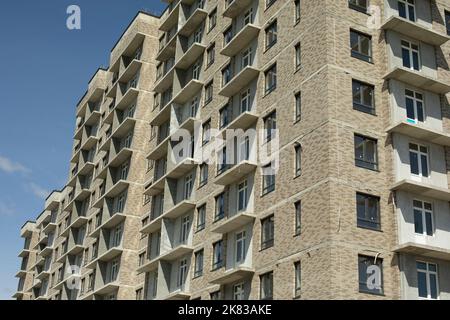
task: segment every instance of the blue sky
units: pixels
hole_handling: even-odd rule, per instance
[[[13,277],[19,268],[20,260],[17,255],[24,242],[19,237],[20,228],[26,220],[34,220],[43,209],[44,200],[50,191],[61,188],[67,179],[75,122],[75,105],[87,89],[87,82],[99,66],[108,66],[110,50],[136,13],[141,9],[158,15],[166,7],[162,2],[155,0],[42,0],[1,1],[0,8],[0,33],[1,43],[0,58],[2,69],[0,80],[0,191],[0,299],[9,299],[16,289],[17,279]],[[73,3],[81,8],[81,30],[69,31],[66,27],[66,8]]]

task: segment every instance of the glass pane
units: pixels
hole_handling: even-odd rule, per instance
[[[419,64],[419,56],[417,52],[413,52],[413,64],[414,70],[418,70],[420,69]]]
[[[421,155],[421,164],[422,174],[424,177],[428,177],[428,165],[427,156],[423,155]]]
[[[403,66],[407,68],[411,68],[410,54],[409,50],[403,48],[402,50]]]
[[[426,298],[427,298],[427,289],[426,278],[426,274],[422,272],[418,272],[418,289],[419,297]]]
[[[428,237],[433,235],[432,220],[432,214],[429,212],[427,212],[425,216],[426,222],[426,227]]]
[[[422,102],[418,101],[417,104],[417,120],[421,122],[424,122],[424,117],[423,106]]]
[[[438,295],[437,288],[437,278],[435,274],[430,274],[430,295],[432,299],[437,299]]]
[[[398,6],[399,16],[405,18],[406,18],[406,8],[404,3],[400,2],[398,2]]]
[[[411,173],[414,174],[418,175],[419,173],[419,167],[418,158],[418,154],[413,152],[410,152],[410,161]]]
[[[415,117],[414,104],[413,100],[410,98],[406,98],[406,104],[407,118],[410,119],[416,119]]]
[[[423,234],[423,224],[422,215],[421,211],[415,210],[414,211],[414,217],[415,233],[419,234]]]

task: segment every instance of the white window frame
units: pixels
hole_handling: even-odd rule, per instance
[[[425,178],[429,178],[431,172],[430,171],[430,158],[429,154],[430,148],[427,146],[420,144],[413,142],[409,143],[409,157],[411,153],[413,153],[417,154],[418,160],[418,164],[419,174],[416,174],[412,173],[411,162],[410,165],[410,173],[413,178],[420,178],[418,179]],[[426,157],[428,171],[427,174],[429,176],[424,176],[424,174],[422,171],[422,156]],[[417,150],[415,150],[411,149],[410,145],[415,145],[417,146]],[[427,152],[425,153],[421,151],[421,147],[426,148]],[[411,160],[411,157],[408,159]]]
[[[245,285],[242,281],[242,283],[234,284],[233,287],[233,300],[239,301],[240,300],[244,300],[245,292]]]
[[[252,57],[253,51],[251,46],[242,51],[241,69],[243,69],[248,66],[251,66],[252,62]]]
[[[181,217],[180,237],[180,244],[185,244],[188,240],[189,236],[190,222],[190,216],[188,215]]]
[[[420,261],[416,261],[416,263],[422,263],[426,264],[426,270],[422,269],[418,269],[416,266],[417,275],[419,273],[425,273],[426,277],[427,291],[427,298],[421,297],[419,297],[419,299],[428,300],[438,300],[440,299],[439,278],[438,269],[438,265],[434,263],[431,263],[418,260]],[[436,286],[437,298],[435,299],[431,298],[431,283],[430,276],[431,274],[435,275],[436,279]],[[436,271],[430,271],[430,265],[434,265],[436,267]]]
[[[190,198],[192,193],[193,187],[193,181],[194,181],[192,172],[191,173],[187,175],[184,180],[184,200],[186,200]]]
[[[179,265],[177,279],[177,287],[178,289],[182,289],[185,283],[187,276],[187,259],[182,259],[181,261],[180,259]]]
[[[240,264],[244,262],[246,257],[247,252],[246,243],[247,233],[245,229],[235,233],[235,260],[236,264]],[[238,249],[240,247],[241,247],[241,251],[239,256]]]
[[[247,210],[248,204],[248,183],[247,178],[240,183],[238,184],[237,193],[237,206],[238,212],[243,212]],[[242,199],[242,201],[243,207],[240,206],[241,202]]]
[[[254,19],[253,11],[253,7],[251,7],[245,12],[243,22],[245,27],[248,23],[249,24],[253,23]]]
[[[408,118],[408,115],[407,117],[407,121],[416,124],[420,122],[419,119],[419,113],[418,104],[421,103],[422,105],[422,117],[425,122],[426,111],[425,113],[425,108],[424,97],[423,93],[417,91],[412,89],[405,89],[405,109],[407,109],[407,105],[406,102],[408,99],[412,100],[413,104],[414,112],[414,119]],[[412,95],[408,94],[408,91],[412,93]]]
[[[413,206],[414,220],[415,218],[415,211],[419,211],[421,213],[422,223],[423,232],[422,234],[416,233],[414,234],[429,237],[433,237],[435,234],[435,227],[434,229],[435,224],[433,210],[433,204],[430,202],[417,199],[413,199]],[[431,227],[432,235],[428,235],[427,232],[427,221],[426,217],[429,213],[431,217]],[[421,207],[419,207],[414,204],[415,202],[419,202],[421,203]],[[426,206],[427,205],[432,208],[427,210]]]
[[[244,90],[243,90],[240,95],[240,110],[241,114],[245,112],[249,112],[251,108],[251,90],[252,89],[248,88]]]
[[[409,68],[410,70],[417,71],[421,71],[422,65],[421,61],[420,48],[419,44],[408,40],[402,39],[401,40],[401,44],[402,52],[404,48],[405,49],[407,50],[409,55],[410,63],[411,64]],[[418,57],[418,70],[414,69],[414,53],[416,53]],[[402,61],[402,65],[405,69],[409,67],[404,66]],[[408,43],[408,46],[404,45],[404,43]]]
[[[416,8],[415,4],[415,0],[402,0],[398,0],[398,3],[402,3],[405,5],[406,19],[413,22],[416,22],[417,16]],[[411,19],[409,9],[411,7],[412,7],[414,11],[414,20]],[[412,1],[412,3],[410,2]]]

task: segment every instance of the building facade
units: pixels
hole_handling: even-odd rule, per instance
[[[447,95],[450,91],[450,0],[327,0],[319,2],[310,0],[167,0],[168,7],[159,18],[140,11],[111,52],[110,68],[97,70],[76,110],[77,123],[67,186],[51,194],[36,222],[26,223],[20,232],[25,241],[16,299],[87,300],[114,299],[160,300],[167,299],[450,299],[450,113]]]

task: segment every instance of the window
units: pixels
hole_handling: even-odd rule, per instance
[[[233,287],[233,300],[244,300],[244,283],[238,283],[240,284],[235,284]]]
[[[267,28],[266,26],[265,32],[266,50],[270,48],[277,43],[277,20],[273,21]]]
[[[357,213],[357,226],[361,228],[365,228],[377,230],[381,230],[380,215],[380,209],[379,205],[380,199],[377,197],[360,193],[356,193]]]
[[[202,187],[206,185],[208,181],[208,168],[209,168],[208,164],[204,163],[200,165],[200,178],[199,187]]]
[[[236,233],[235,240],[235,262],[238,263],[243,263],[245,260],[247,247],[246,249],[246,232],[244,229],[243,231]]]
[[[295,23],[298,23],[300,21],[301,15],[301,2],[300,0],[296,0],[294,1],[295,7]]]
[[[263,195],[265,195],[275,190],[275,174],[271,164],[270,164],[268,165],[267,165],[262,168],[263,172]]]
[[[372,43],[371,36],[363,34],[354,30],[350,30],[350,40],[351,52],[351,56],[368,62],[372,62]]]
[[[418,294],[420,298],[431,299],[438,299],[439,295],[438,274],[437,265],[430,263],[417,261],[419,262],[416,262],[418,283]]]
[[[368,1],[369,0],[349,0],[349,7],[352,9],[365,13],[367,13]]]
[[[399,16],[414,22],[416,21],[415,6],[415,0],[399,0],[398,3],[398,8]]]
[[[214,43],[208,47],[207,50],[207,67],[208,67],[214,63],[215,59],[215,43]]]
[[[253,23],[253,19],[254,17],[253,12],[253,8],[251,7],[245,12],[244,17],[244,26],[248,24],[249,24]]]
[[[240,111],[241,113],[248,112],[251,110],[251,92],[250,88],[247,88],[247,89],[241,92],[240,99]]]
[[[180,237],[180,242],[181,244],[185,244],[187,241],[189,236],[190,222],[190,217],[191,216],[187,215],[183,217],[182,218],[181,222]]]
[[[196,228],[197,232],[202,230],[205,228],[206,220],[206,205],[203,205],[197,209],[197,226]]]
[[[178,275],[177,280],[177,287],[179,288],[183,288],[183,286],[184,286],[187,274],[187,261],[186,259],[182,259],[179,263]]]
[[[227,105],[220,109],[219,112],[219,128],[222,129],[228,125],[230,121],[229,116],[229,106],[227,103]]]
[[[190,199],[192,191],[193,187],[193,174],[189,174],[185,177],[184,186],[184,200]]]
[[[111,262],[110,269],[110,275],[109,282],[113,282],[117,280],[117,278],[119,270],[119,260],[115,260]]]
[[[274,246],[274,215],[271,215],[271,216],[261,221],[262,230],[261,237],[261,248],[262,250],[267,249]]]
[[[223,34],[224,36],[224,48],[233,38],[233,30],[231,25],[229,28],[225,30]]]
[[[252,49],[253,48],[249,47],[247,49],[242,52],[242,58],[241,65],[241,69],[243,69],[246,67],[251,65],[252,63]]]
[[[445,22],[447,34],[448,35],[450,36],[450,11],[447,11],[446,9],[445,14]]]
[[[114,229],[113,230],[111,240],[111,247],[116,247],[120,246],[122,238],[123,229],[123,225],[121,224]]]
[[[354,138],[355,148],[355,165],[358,167],[364,168],[372,170],[378,170],[377,147],[377,141],[373,139],[359,135],[355,134]]]
[[[371,114],[375,114],[374,86],[369,84],[364,83],[356,80],[352,80],[353,107],[356,110],[367,113]]]
[[[120,173],[119,180],[126,180],[128,175],[129,169],[129,163],[128,161],[121,165],[120,169]]]
[[[416,124],[419,122],[424,122],[424,116],[425,118],[424,109],[423,94],[406,89],[405,92],[406,107],[407,117],[407,121],[410,123]]]
[[[223,87],[229,83],[231,81],[232,77],[231,64],[229,64],[223,68],[222,71],[222,87]]]
[[[269,68],[265,73],[265,93],[268,94],[275,90],[277,85],[277,65],[275,64]]]
[[[225,193],[221,193],[221,194],[217,196],[215,200],[216,204],[216,211],[215,220],[216,222],[224,218],[225,216]]]
[[[239,184],[237,194],[238,192],[237,199],[238,199],[237,202],[238,212],[241,212],[246,210],[247,209],[248,201],[248,184],[247,180],[245,180]]]
[[[212,101],[213,97],[213,81],[210,81],[205,87],[205,105]]]
[[[198,277],[202,276],[203,272],[203,265],[204,251],[203,249],[195,253],[195,264],[194,277]]]
[[[300,144],[297,144],[295,147],[295,176],[297,177],[301,175],[302,171],[302,148]]]
[[[136,300],[138,301],[143,300],[143,290],[144,289],[140,288],[136,290]]]
[[[272,300],[273,298],[273,272],[269,272],[260,276],[260,294],[261,300]]]
[[[205,145],[210,141],[211,137],[211,120],[209,120],[205,122],[202,127],[202,145]]]
[[[221,240],[213,244],[213,271],[218,269],[222,267],[223,265],[223,251],[222,253],[223,247],[223,241]]]
[[[203,32],[203,28],[201,25],[195,32],[194,34],[193,41],[199,43],[203,42],[202,41]]]
[[[295,120],[296,122],[301,121],[302,105],[302,103],[301,92],[299,92],[295,94]]]
[[[419,71],[420,69],[420,62],[419,47],[418,45],[408,41],[402,40],[401,42],[403,66],[409,69]]]
[[[429,177],[428,154],[428,147],[411,143],[409,144],[410,162],[410,168],[411,174],[421,177]]]
[[[382,265],[382,259],[378,258],[370,257],[359,255],[358,258],[359,280],[359,291],[363,293],[376,294],[383,294],[383,288]]]
[[[192,67],[192,79],[197,80],[198,80],[200,76],[201,64],[201,63],[200,59],[196,61]]]
[[[301,233],[301,228],[302,222],[301,224],[302,218],[302,208],[301,201],[299,201],[295,203],[295,235],[300,235]]]
[[[220,300],[220,291],[214,291],[216,292],[212,292],[210,295],[210,299],[213,300]]]
[[[297,43],[294,48],[295,48],[295,67],[297,71],[301,66],[301,44],[299,43]]]
[[[270,7],[273,3],[275,3],[276,0],[266,0],[266,8]]]
[[[209,31],[211,31],[216,26],[217,22],[217,8],[215,8],[209,15]]]
[[[434,232],[433,219],[433,215],[432,204],[427,202],[423,202],[418,200],[413,200],[414,219],[415,233],[422,235],[433,236]]]
[[[268,142],[272,140],[276,135],[277,132],[276,131],[277,127],[276,122],[276,111],[274,111],[266,117],[264,119],[265,139],[266,142]]]
[[[241,137],[240,138],[239,146],[238,163],[242,162],[243,161],[248,161],[250,156],[250,139],[248,135],[247,136]]]
[[[299,261],[294,263],[295,281],[295,297],[296,297],[300,296],[301,290],[301,262]]]

